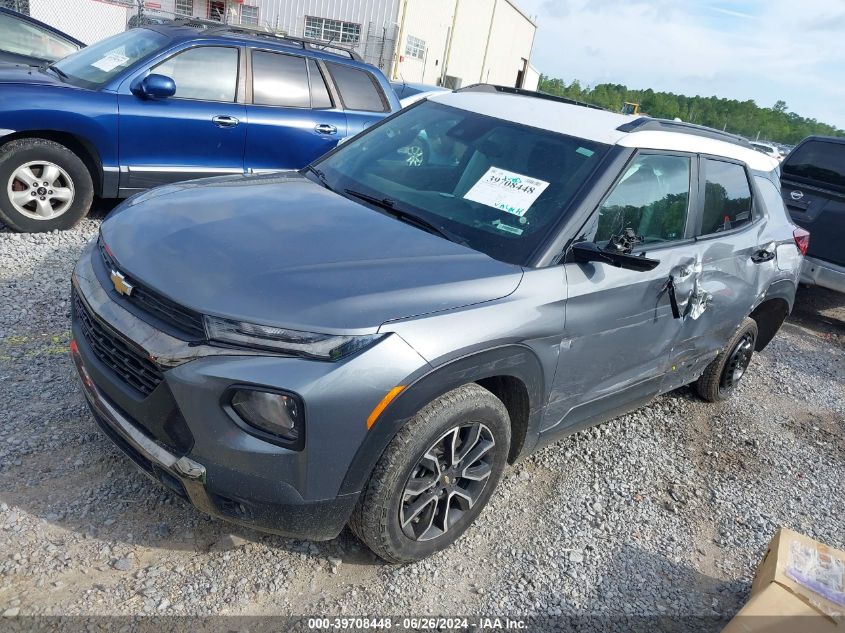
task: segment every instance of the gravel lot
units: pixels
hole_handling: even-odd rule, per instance
[[[346,532],[332,542],[312,543],[253,533],[201,515],[141,475],[97,429],[86,408],[66,349],[69,342],[69,273],[84,243],[97,233],[97,217],[61,234],[19,235],[0,231],[0,548],[0,614],[444,614],[585,614],[608,616],[730,616],[745,602],[756,565],[777,526],[785,525],[840,548],[845,543],[845,297],[814,289],[800,291],[797,310],[766,351],[758,355],[735,399],[720,405],[706,405],[685,388],[662,397],[646,408],[560,442],[511,469],[477,524],[456,546],[424,562],[403,567],[385,566]]]

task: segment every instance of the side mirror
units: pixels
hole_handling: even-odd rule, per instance
[[[653,270],[661,261],[640,256],[618,252],[604,250],[594,243],[590,242],[578,242],[571,247],[568,260],[579,263],[600,262],[609,264],[616,267],[641,272]]]
[[[161,99],[171,97],[176,93],[176,84],[172,78],[158,74],[149,74],[140,81],[136,80],[130,88],[133,94],[142,99]]]

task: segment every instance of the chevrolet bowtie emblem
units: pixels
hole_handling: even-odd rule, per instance
[[[127,282],[125,276],[117,270],[110,270],[110,278],[113,284],[115,291],[124,296],[130,296],[134,288],[131,284]]]

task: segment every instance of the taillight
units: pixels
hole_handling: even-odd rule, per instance
[[[794,240],[802,256],[806,256],[808,250],[810,237],[810,233],[804,229],[800,228],[796,228],[793,232]]]

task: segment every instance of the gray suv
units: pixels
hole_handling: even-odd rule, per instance
[[[100,427],[140,468],[204,512],[263,530],[314,539],[334,538],[347,524],[378,555],[392,563],[419,560],[447,546],[470,526],[492,495],[505,467],[551,441],[641,406],[658,395],[693,382],[704,399],[717,402],[731,395],[755,351],[769,343],[792,308],[806,236],[789,219],[780,197],[776,163],[738,139],[705,128],[607,112],[532,94],[480,86],[429,98],[379,123],[300,172],[217,178],[166,186],[129,198],[103,223],[99,238],[87,247],[73,272],[73,355],[90,406]],[[424,133],[435,159],[410,169],[403,149]]]

